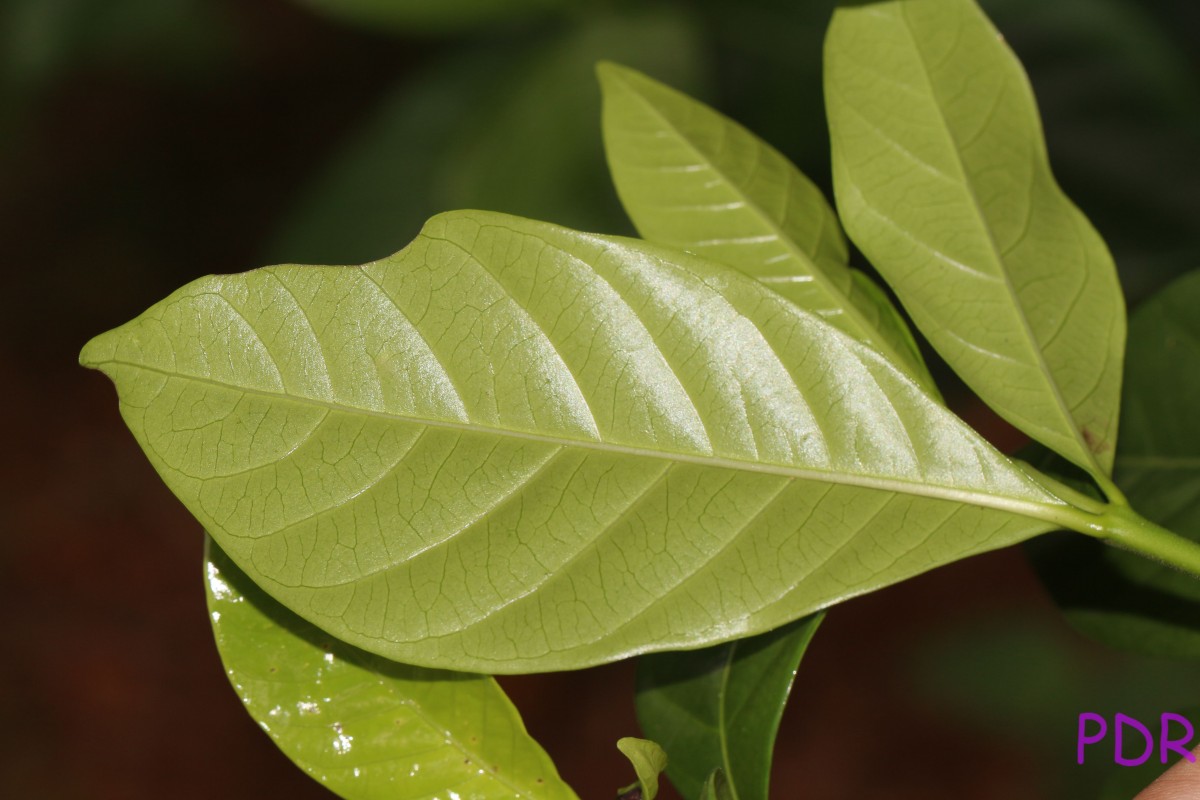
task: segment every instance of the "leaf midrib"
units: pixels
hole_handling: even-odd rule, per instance
[[[1067,404],[1038,344],[1007,269],[1006,262],[984,214],[973,184],[967,177],[967,172],[954,134],[940,104],[936,102],[938,94],[934,87],[929,65],[910,22],[906,6],[899,9],[901,19],[921,66],[921,73],[931,98],[935,99],[934,105],[936,116],[945,135],[975,216],[997,265],[1005,288],[1013,304],[1023,335],[1023,340],[1033,355],[1035,365],[1047,380],[1055,406],[1080,451],[1088,462],[1088,471],[1099,476],[1107,477],[1108,473],[1101,467],[1092,450],[1087,444]]]
[[[634,97],[646,107],[665,126],[671,130],[693,155],[708,166],[745,203],[745,207],[753,212],[782,244],[793,259],[810,268],[806,274],[816,283],[853,322],[865,344],[874,348],[907,374],[911,360],[895,350],[878,329],[866,319],[859,309],[834,285],[814,258],[809,257],[760,205],[696,146],[679,128],[624,78],[620,76],[622,82]],[[927,377],[914,372],[913,377],[924,386]],[[820,221],[823,229],[826,214],[822,214]],[[767,147],[766,143],[759,143],[759,147]],[[849,270],[849,264],[839,264]],[[772,281],[761,281],[769,286]],[[785,199],[789,196],[785,188]],[[757,280],[762,280],[757,276],[751,275]],[[736,124],[729,120],[726,124]]]
[[[659,460],[689,463],[707,467],[768,474],[786,478],[857,487],[954,502],[1011,513],[1078,530],[1087,528],[1089,514],[1060,500],[1057,505],[1003,495],[900,479],[788,466],[723,457],[661,451],[609,442],[583,440],[465,422],[425,418],[353,406],[306,396],[235,385],[212,379],[117,359],[105,359],[87,365],[99,369],[109,365],[122,366],[276,401],[305,404],[342,413],[359,414],[390,421],[479,434],[486,434],[565,447],[575,447],[608,453]],[[1058,500],[1022,473],[1016,476],[1052,500]]]

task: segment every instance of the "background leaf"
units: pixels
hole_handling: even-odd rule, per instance
[[[638,659],[637,713],[642,730],[671,753],[667,775],[684,797],[700,797],[717,792],[717,784],[738,800],[767,800],[771,760],[778,727],[800,661],[824,614],[815,615],[753,638],[739,640],[704,650],[652,654]],[[721,778],[714,779],[713,768],[718,767]]]
[[[933,384],[909,331],[884,294],[870,285],[870,279],[848,268],[848,249],[837,218],[818,188],[779,152],[735,122],[683,94],[628,68],[603,63],[598,70],[604,96],[603,131],[610,170],[625,209],[643,238],[687,250],[743,270],[804,309],[812,311],[851,336],[870,344],[931,390]]]
[[[575,794],[562,782],[545,752],[528,736],[515,709],[491,677],[425,670],[391,662],[342,644],[285,609],[257,588],[210,539],[206,552],[206,592],[217,646],[227,674],[247,710],[288,757],[315,779],[348,800],[422,800],[447,793],[477,800],[576,798]]]
[[[432,219],[418,239],[394,258],[357,268],[279,267],[196,280],[125,326],[89,342],[80,359],[114,378],[126,421],[163,479],[253,580],[290,608],[344,641],[408,663],[496,673],[572,668],[653,650],[694,648],[768,630],[820,608],[971,554],[1011,544],[1068,521],[1071,512],[882,357],[733,269],[642,242],[592,235],[499,214],[457,211]]]
[[[1009,422],[1102,479],[1110,471],[1115,447],[1125,327],[1123,302],[1111,256],[1090,223],[1058,188],[1050,171],[1035,103],[1020,64],[972,0],[892,0],[888,2],[844,3],[836,12],[826,40],[826,90],[838,208],[850,236],[891,285],[921,331],[969,386]]]
[[[1115,480],[1132,505],[1149,519],[1193,540],[1200,541],[1200,421],[1194,409],[1200,386],[1200,270],[1180,278],[1140,307],[1131,319],[1122,420],[1123,434],[1116,461]],[[1065,536],[1048,537],[1030,548],[1038,571],[1073,625],[1090,636],[1111,645],[1153,655],[1200,660],[1200,580],[1165,566],[1120,550]]]
[[[592,76],[596,60],[618,58],[688,87],[702,83],[700,45],[692,22],[685,12],[659,10],[587,16],[569,27],[538,35],[497,37],[467,53],[454,54],[384,98],[371,119],[318,174],[271,245],[265,260],[274,263],[360,263],[393,253],[409,242],[430,215],[453,208],[484,208],[593,229],[628,230],[605,167],[601,138],[595,122],[600,97]]]
[[[634,768],[641,791],[640,800],[654,800],[658,793],[659,785],[659,776],[667,766],[668,758],[662,747],[652,741],[631,737],[625,737],[617,741],[617,747],[630,761]]]
[[[357,24],[383,30],[393,29],[404,32],[446,32],[492,24],[537,13],[561,10],[577,4],[571,0],[299,0],[315,9]]]

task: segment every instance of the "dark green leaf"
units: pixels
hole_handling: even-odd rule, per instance
[[[600,92],[594,81],[595,62],[608,59],[629,63],[668,80],[694,87],[704,72],[698,36],[688,15],[677,11],[654,10],[622,15],[596,17],[528,54],[514,69],[497,79],[491,100],[481,104],[473,120],[452,138],[436,188],[440,208],[484,208],[587,229],[626,230],[625,220],[608,177],[601,135],[596,123],[600,107]]]
[[[562,782],[544,751],[528,736],[514,707],[491,677],[425,670],[386,661],[343,644],[289,612],[255,586],[210,539],[206,557],[206,589],[215,638],[227,675],[248,711],[287,756],[312,777],[348,800],[422,800],[443,795],[481,800],[572,800],[577,796]]]
[[[1196,409],[1200,383],[1200,270],[1181,278],[1140,307],[1131,319],[1122,420],[1122,438],[1116,459],[1115,480],[1130,500],[1147,518],[1200,542],[1200,416]],[[1200,580],[1129,553],[1064,535],[1047,539],[1030,548],[1039,571],[1072,624],[1089,635],[1110,644],[1148,654],[1200,660]]]
[[[270,263],[360,263],[392,253],[410,241],[429,215],[451,208],[484,208],[542,218],[592,229],[620,230],[627,227],[607,175],[596,121],[600,97],[591,77],[596,60],[616,57],[688,86],[699,82],[699,45],[689,19],[681,13],[648,12],[587,18],[550,36],[499,39],[465,53],[457,51],[385,98],[372,117],[319,174],[303,195],[267,254]]]
[[[299,0],[317,10],[353,23],[380,30],[394,30],[402,33],[421,32],[447,32],[497,23],[506,19],[568,8],[576,3],[571,0]]]
[[[685,797],[704,796],[702,787],[715,779],[710,773],[718,764],[722,773],[719,782],[738,800],[767,800],[771,759],[778,727],[798,665],[824,614],[815,615],[762,635],[703,650],[655,654],[639,658],[637,704],[639,722],[644,732],[667,749],[672,758],[666,774]]]

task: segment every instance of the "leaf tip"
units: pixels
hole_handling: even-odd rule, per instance
[[[600,60],[595,63],[595,72],[602,90],[606,92],[628,84],[630,77],[641,75],[634,70],[615,62],[607,60]]]
[[[104,365],[114,359],[116,350],[116,330],[111,330],[94,337],[86,343],[80,352],[78,359],[81,366],[93,369],[103,369]]]

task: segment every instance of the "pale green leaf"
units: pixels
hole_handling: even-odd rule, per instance
[[[546,753],[527,735],[516,710],[491,677],[419,669],[388,661],[342,644],[285,609],[257,588],[210,539],[206,555],[207,598],[218,650],[229,678],[249,713],[288,757],[313,778],[348,800],[431,800],[445,796],[487,800],[569,800],[577,796],[561,780]]]
[[[823,607],[966,556],[1021,541],[1050,527],[1081,526],[1077,512],[1044,490],[884,358],[734,269],[638,241],[593,235],[491,212],[454,212],[433,218],[414,242],[397,256],[359,268],[286,266],[196,280],[127,324],[89,342],[80,358],[116,382],[125,420],[166,482],[237,563],[272,596],[338,638],[401,662],[491,673],[573,668],[654,650],[696,648],[769,630]]]
[[[816,313],[846,333],[875,347],[931,390],[934,385],[906,326],[884,294],[864,275],[848,268],[848,249],[838,221],[819,189],[780,153],[740,125],[699,102],[632,69],[605,62],[597,69],[603,91],[603,133],[610,169],[624,207],[644,239],[681,248],[744,270],[803,308]]]
[[[639,800],[654,800],[658,793],[660,774],[666,769],[668,762],[667,755],[661,746],[652,741],[631,737],[625,737],[617,741],[617,748],[630,760],[638,780],[635,786],[625,790],[622,794],[627,794],[634,788],[640,788]]]
[[[826,41],[826,91],[837,203],[848,233],[894,289],[918,327],[971,388],[1007,420],[1101,478],[1110,473],[1116,440],[1125,327],[1123,301],[1111,258],[1100,236],[1058,187],[1050,171],[1035,102],[1022,67],[973,0],[892,0],[843,3],[836,11]]]
[[[738,800],[767,800],[771,760],[779,723],[800,661],[824,614],[818,614],[765,634],[703,650],[654,654],[642,657],[638,664],[637,709],[640,726],[646,734],[663,745],[673,756],[666,774],[685,797],[700,796],[715,764],[722,768],[721,782]]]

